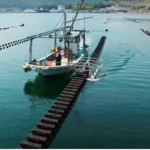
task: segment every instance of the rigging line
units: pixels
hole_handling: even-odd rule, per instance
[[[54,29],[56,29],[57,26],[61,20],[64,15],[65,14],[63,14],[59,21]],[[70,9],[74,7],[73,6],[76,4],[79,4],[81,0],[78,1],[78,2],[73,5],[72,6]],[[66,15],[69,20],[70,20],[67,15]],[[59,35],[60,30],[58,33]],[[63,27],[63,22],[62,25]]]
[[[58,22],[54,29],[54,31],[63,17],[63,14],[62,16]]]
[[[63,23],[64,25],[63,21],[61,26],[63,29]],[[58,31],[57,34],[58,34],[62,31]]]
[[[71,31],[76,19],[80,9],[81,9],[82,3],[83,5],[84,0],[80,0],[79,8],[78,9],[76,13],[72,23],[70,27],[69,32]]]
[[[64,21],[63,23],[62,21],[62,25],[60,27],[64,28],[63,27]],[[58,31],[57,34],[60,35],[58,34],[62,31]]]
[[[72,9],[74,5],[78,4],[80,1],[80,0],[78,2],[73,4],[69,9]],[[70,21],[72,19],[69,19],[68,15],[67,17]]]
[[[66,15],[69,21],[70,21],[69,17]]]
[[[74,5],[78,4],[81,0],[77,1],[79,2],[73,4],[70,9],[72,9]]]

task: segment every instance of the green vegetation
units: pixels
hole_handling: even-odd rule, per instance
[[[72,4],[72,5],[78,2],[80,0],[0,0],[0,8],[5,8],[18,7],[22,9],[33,8],[39,8],[37,7],[45,5],[50,6],[57,6],[62,4],[63,5],[68,4]],[[85,3],[92,3],[93,0],[85,0]],[[94,0],[94,2],[99,2],[99,0]]]
[[[72,7],[73,11],[74,10],[78,9],[79,6],[78,5],[74,5],[73,7],[71,6],[79,1],[80,0],[0,0],[0,8],[8,8],[17,7],[21,9],[34,8],[39,8],[41,7],[45,9],[57,8],[58,5],[65,5],[66,9],[70,9]],[[81,9],[89,10],[90,9],[103,8],[108,7],[112,5],[122,5],[126,6],[126,5],[134,6],[134,4],[142,7],[142,6],[146,6],[148,10],[150,6],[150,3],[149,5],[150,0],[94,0],[94,2],[93,4],[93,0],[84,0],[84,3]],[[131,5],[130,5],[131,1],[133,4]],[[142,8],[140,9],[144,9],[146,8]],[[145,1],[145,3],[142,2]]]
[[[81,8],[81,10],[86,10],[100,8],[104,8],[112,6],[112,3],[92,3],[90,4],[83,4]],[[79,7],[79,5],[76,5],[66,4],[64,5],[66,9],[68,9],[77,10]],[[37,8],[40,8],[47,9],[56,8],[56,6],[50,5],[42,5]]]
[[[83,4],[81,8],[81,10],[87,10],[91,9],[104,8],[112,6],[112,4],[110,3],[93,3],[89,4]],[[72,9],[75,10],[76,10],[80,7],[78,5],[74,5]]]

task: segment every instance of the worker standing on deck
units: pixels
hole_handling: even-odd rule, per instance
[[[57,48],[56,57],[56,66],[62,65],[61,64],[61,48],[59,47]]]

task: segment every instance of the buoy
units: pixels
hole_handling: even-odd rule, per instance
[[[106,33],[108,30],[109,29],[105,29]]]
[[[28,72],[29,70],[27,65],[23,65],[24,72]]]
[[[55,48],[51,48],[51,53],[55,52],[57,50]]]
[[[22,25],[18,25],[22,27],[25,25],[23,24]]]

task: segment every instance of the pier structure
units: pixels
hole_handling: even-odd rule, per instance
[[[41,118],[40,122],[37,123],[35,128],[32,129],[31,133],[26,136],[26,139],[21,142],[19,149],[29,149],[33,148],[35,149],[48,148],[58,132],[59,129],[62,125],[64,121],[69,113],[71,109],[78,97],[78,96],[82,90],[87,80],[86,80],[89,76],[89,67],[91,67],[87,65],[84,67],[85,71],[79,72],[77,71],[70,82],[69,83],[65,88],[56,101],[48,111],[45,115],[45,116]],[[103,48],[106,38],[107,37],[102,37],[99,43],[94,51],[88,61],[93,62],[91,61],[99,58]]]

